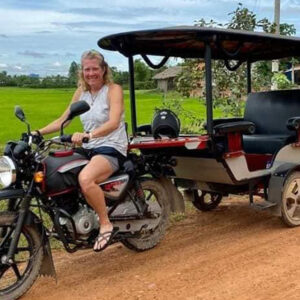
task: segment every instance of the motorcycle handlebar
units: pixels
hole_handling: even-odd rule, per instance
[[[68,135],[67,134],[60,136],[60,138],[61,142],[68,143],[72,143],[72,135]],[[84,137],[82,140],[83,143],[87,143],[89,140],[89,138],[88,137]]]

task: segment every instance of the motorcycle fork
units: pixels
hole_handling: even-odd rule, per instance
[[[6,263],[10,264],[14,263],[13,259],[21,233],[23,225],[24,225],[26,217],[27,217],[30,204],[32,198],[31,193],[33,186],[33,180],[30,185],[29,189],[27,193],[23,199],[20,204],[20,208],[18,211],[18,217],[16,226],[15,231],[10,244],[6,259]]]

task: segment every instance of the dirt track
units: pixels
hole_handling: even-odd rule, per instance
[[[172,225],[169,229],[165,238],[158,247],[147,252],[139,253],[132,252],[121,245],[116,245],[106,250],[102,253],[94,253],[89,250],[72,254],[64,252],[55,252],[54,257],[58,278],[58,285],[53,279],[45,278],[40,278],[22,300],[45,299],[148,299],[240,299],[300,299],[300,228],[287,229],[277,217],[273,217],[269,213],[250,209],[246,200],[241,198],[235,198],[230,201],[224,201],[214,212],[204,213],[193,210],[186,219]]]

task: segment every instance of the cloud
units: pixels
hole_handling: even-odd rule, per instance
[[[44,53],[43,53],[32,51],[27,50],[23,52],[18,52],[19,55],[28,56],[36,58],[43,58],[47,55]]]
[[[8,65],[4,63],[0,63],[0,68],[6,68]]]
[[[147,7],[146,10],[144,6],[142,7],[138,6],[134,7],[119,7],[105,6],[101,8],[97,7],[72,8],[67,11],[73,13],[80,15],[91,16],[95,16],[103,18],[103,17],[108,18],[115,17],[113,18],[119,19],[121,15],[123,19],[133,18],[150,15],[152,16],[164,14],[169,14],[164,8],[155,6],[151,7]]]
[[[16,64],[13,68],[20,71],[21,69],[22,71],[22,67],[17,65]]]
[[[63,65],[59,62],[55,62],[54,64],[53,62],[53,66],[57,67],[61,67]]]
[[[166,20],[162,21],[163,20],[144,20],[142,21],[136,21],[132,23],[121,22],[117,21],[93,21],[71,22],[66,23],[60,22],[56,22],[52,24],[60,27],[64,27],[69,30],[84,33],[103,33],[105,36],[109,31],[109,33],[114,32],[134,30],[164,27],[175,24]]]
[[[66,58],[74,57],[75,55],[75,54],[70,52],[62,53],[45,53],[33,51],[28,50],[24,50],[26,51],[16,53],[19,55],[26,56],[27,56],[35,58],[39,58],[54,57],[68,57]]]
[[[0,34],[0,37],[3,38],[7,38],[9,37],[5,34]]]
[[[42,30],[44,31],[40,31],[34,32],[37,34],[49,34],[53,32],[48,30]]]

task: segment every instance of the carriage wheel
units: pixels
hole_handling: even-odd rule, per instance
[[[194,190],[194,197],[193,204],[198,210],[205,211],[209,211],[214,209],[218,206],[222,199],[222,195],[218,193],[209,192],[205,192],[198,190]]]
[[[289,177],[286,182],[284,186],[282,200],[281,211],[282,215],[282,219],[286,225],[290,226],[291,227],[299,226],[300,224],[300,172],[293,172]]]

